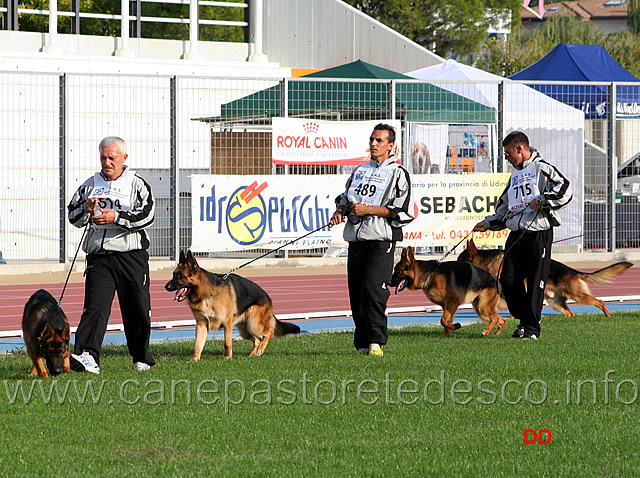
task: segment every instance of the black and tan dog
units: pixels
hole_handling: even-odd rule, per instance
[[[40,289],[33,294],[25,305],[22,323],[23,336],[28,357],[32,360],[33,364],[30,375],[49,378],[48,370],[53,377],[68,371],[70,367],[70,354],[69,350],[70,328],[67,318],[51,294],[44,289]],[[47,368],[44,367],[43,360],[44,358]]]
[[[453,323],[453,318],[460,305],[471,303],[478,317],[490,324],[483,330],[482,335],[489,335],[493,329],[497,327],[496,335],[500,334],[504,328],[507,319],[498,315],[498,304],[502,300],[497,291],[495,278],[485,270],[470,263],[452,261],[446,262],[416,260],[412,247],[403,249],[401,259],[395,266],[393,276],[390,285],[397,287],[397,292],[407,287],[412,290],[421,289],[430,300],[443,308],[441,323],[445,330],[445,336],[450,336],[452,331],[461,327],[459,323]]]
[[[544,293],[546,302],[554,309],[560,312],[566,317],[572,317],[576,315],[567,307],[567,300],[571,299],[579,304],[592,305],[601,309],[606,316],[610,318],[610,314],[604,302],[598,299],[591,294],[588,284],[608,283],[633,265],[629,262],[619,262],[591,273],[578,271],[562,263],[552,259],[551,261],[549,277],[546,284]],[[472,263],[487,270],[495,276],[499,274],[505,250],[489,249],[477,249],[472,239],[467,242],[467,248],[459,255],[458,260]]]
[[[187,300],[196,321],[195,335],[196,339],[193,361],[199,361],[209,330],[224,329],[224,357],[228,359],[232,358],[232,329],[235,325],[243,339],[252,341],[254,346],[249,356],[262,356],[273,334],[277,337],[301,332],[298,326],[277,320],[273,313],[271,298],[258,284],[235,274],[224,275],[212,273],[200,268],[190,250],[186,254],[181,250],[179,261],[172,278],[165,286],[166,291],[176,291],[176,300],[180,301]]]

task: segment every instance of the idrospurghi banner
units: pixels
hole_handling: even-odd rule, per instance
[[[335,209],[334,199],[344,187],[347,176],[282,175],[278,176],[229,176],[193,175],[192,180],[192,250],[198,252],[208,252],[241,250],[249,248],[275,248],[328,224]],[[341,227],[326,227],[284,249],[309,249],[332,246],[337,242],[343,244]]]
[[[320,230],[286,247],[287,250],[347,246],[342,237],[343,226],[326,227],[335,209],[335,198],[344,191],[347,175],[292,175],[236,176],[193,175],[192,180],[192,251],[197,252],[217,252],[259,248],[274,249],[319,228]],[[495,205],[509,178],[509,174],[486,174],[460,175],[412,175],[412,195],[415,220],[403,228],[404,236],[403,246],[411,245],[415,247],[452,246],[468,235],[475,224],[494,211]],[[504,244],[508,230],[472,234],[477,244],[492,245]]]

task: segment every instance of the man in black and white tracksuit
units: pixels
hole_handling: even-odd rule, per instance
[[[89,178],[79,187],[68,206],[68,215],[70,223],[79,228],[89,225],[82,247],[87,257],[84,309],[75,337],[74,354],[70,355],[73,370],[98,373],[101,348],[107,325],[115,292],[118,296],[127,343],[136,370],[147,370],[155,363],[149,352],[151,313],[149,286],[149,239],[145,229],[152,224],[154,219],[155,205],[150,186],[124,163],[128,157],[125,141],[117,137],[106,137],[99,144],[101,171]]]
[[[347,270],[351,310],[355,324],[354,345],[358,352],[376,356],[384,355],[381,348],[388,341],[386,306],[390,293],[387,286],[391,279],[394,262],[395,243],[403,238],[401,227],[414,219],[411,198],[411,184],[408,172],[390,155],[395,143],[395,130],[391,125],[377,124],[369,140],[371,157],[370,161],[356,168],[348,179],[345,192],[336,199],[337,208],[330,222],[333,226],[346,220],[343,236],[349,243]]]
[[[521,322],[514,334],[514,338],[538,339],[541,331],[540,323],[544,297],[544,288],[549,275],[553,237],[553,228],[561,225],[556,212],[569,204],[572,199],[572,191],[569,181],[552,165],[545,161],[535,149],[529,147],[529,140],[523,132],[509,133],[503,142],[505,157],[514,168],[508,183],[497,203],[494,215],[488,216],[474,227],[474,231],[499,230],[506,228],[511,230],[506,242],[504,261],[499,279],[511,314]]]

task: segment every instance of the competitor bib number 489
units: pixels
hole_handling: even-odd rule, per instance
[[[397,167],[395,163],[384,168],[375,168],[368,164],[362,165],[355,174],[348,193],[348,197],[351,202],[363,204],[370,206],[380,206],[382,199],[392,177],[394,166]]]

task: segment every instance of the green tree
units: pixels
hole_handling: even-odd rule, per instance
[[[572,16],[553,16],[543,22],[543,32],[544,38],[548,40],[554,45],[560,43],[585,44],[601,44],[604,40],[604,36],[600,29],[591,22],[580,20]]]
[[[617,49],[615,54],[607,48],[605,35],[592,23],[579,20],[573,17],[552,17],[545,21],[542,29],[533,29],[529,31],[521,27],[515,27],[506,38],[486,42],[483,47],[475,62],[475,66],[490,72],[503,76],[509,76],[525,68],[541,58],[553,49],[558,43],[587,44],[594,44],[603,45],[617,61],[616,55],[627,55],[625,62],[629,64],[633,61],[633,57],[624,53],[624,48],[631,50],[632,38],[626,38],[627,46]],[[612,45],[617,37],[610,35]]]
[[[627,24],[632,33],[636,34],[640,34],[640,0],[628,0],[627,11]]]
[[[421,45],[444,57],[455,55],[465,56],[477,53],[482,43],[486,39],[489,28],[496,25],[502,15],[506,15],[514,25],[520,22],[519,13],[522,7],[522,0],[349,0],[345,1],[359,10]]]
[[[637,59],[640,58],[640,36],[628,30],[625,30],[617,33],[608,35],[604,41],[603,46],[618,63],[637,78],[640,79],[640,64]]]
[[[143,22],[140,35],[144,38],[188,40],[189,36],[189,25],[185,23]],[[242,27],[210,25],[200,24],[199,29],[200,39],[204,41],[216,41],[239,42],[245,41]],[[189,5],[148,2],[143,2],[141,16],[160,18],[189,18]],[[116,20],[89,18],[82,18],[80,22],[80,33],[86,35],[109,36],[120,36],[120,21]],[[201,19],[207,20],[244,21],[244,8],[229,8],[217,6],[200,6],[199,14]],[[117,15],[121,13],[121,0],[80,0],[80,12],[87,13],[112,14]],[[21,14],[19,21],[19,29],[23,31],[48,32],[48,16],[33,14]],[[18,7],[39,10],[48,10],[49,0],[23,0]],[[68,17],[58,17],[58,33],[71,33],[71,22]],[[71,12],[71,0],[58,0],[58,8],[60,12]],[[238,3],[238,1],[223,0],[229,3]]]
[[[541,58],[552,49],[553,45],[546,39],[541,31],[537,29],[529,32],[517,26],[508,36],[497,39],[491,39],[485,42],[480,53],[474,63],[476,67],[498,75],[507,77],[525,68]]]

